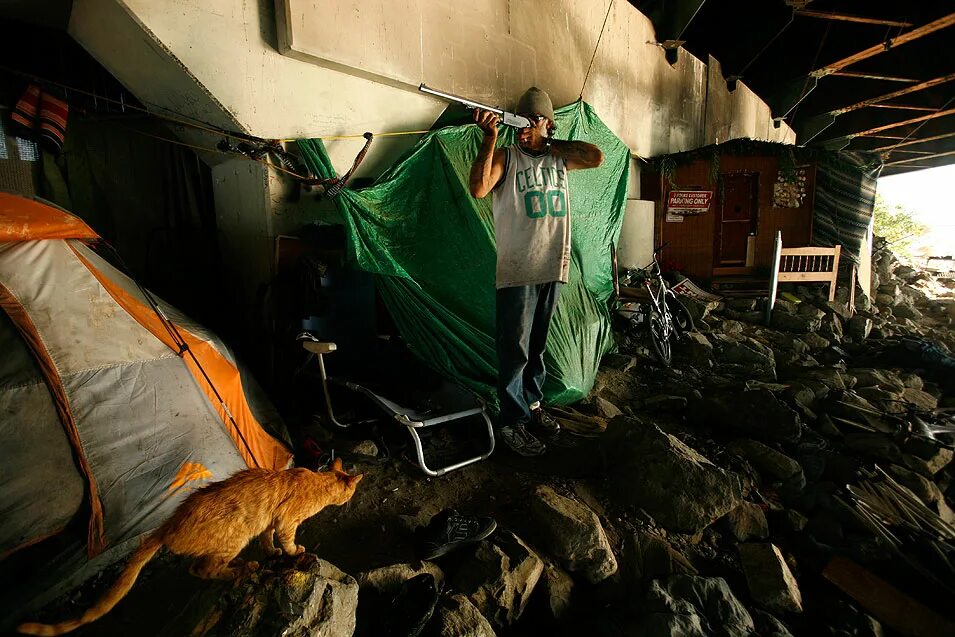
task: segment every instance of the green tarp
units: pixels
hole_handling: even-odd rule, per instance
[[[335,201],[346,226],[349,255],[358,266],[374,274],[387,307],[410,348],[434,369],[472,389],[495,406],[496,358],[494,343],[496,257],[491,196],[479,201],[469,195],[468,174],[483,135],[475,125],[444,128],[428,134],[370,187],[358,190],[344,189]],[[612,293],[611,244],[617,241],[626,201],[630,150],[603,124],[587,103],[577,102],[557,110],[557,138],[593,142],[606,154],[601,168],[570,172],[572,228],[572,263],[569,283],[563,288],[547,341],[545,401],[565,405],[585,397],[592,387],[601,356],[613,348],[608,302]],[[323,178],[336,177],[321,140],[299,140],[302,156],[313,173]],[[504,129],[498,145],[514,143],[514,129]]]

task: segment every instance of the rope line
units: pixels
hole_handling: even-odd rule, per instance
[[[601,28],[589,66],[580,90],[579,99],[582,99],[584,90],[585,87],[593,66],[598,49],[613,5],[613,0],[610,0],[603,24]]]
[[[0,70],[24,77],[45,84],[55,86],[100,100],[117,105],[124,109],[129,109],[139,111],[153,117],[179,125],[205,131],[220,136],[247,141],[269,142],[276,141],[287,143],[296,141],[296,139],[269,139],[219,128],[214,125],[176,112],[175,117],[117,100],[96,94],[82,89],[18,70],[4,65],[0,65]],[[426,134],[430,130],[414,130],[383,133],[375,133],[375,137],[390,137],[407,135]],[[363,139],[364,133],[349,135],[331,135],[310,137],[314,139],[330,140]],[[159,108],[167,109],[154,105],[154,108]]]

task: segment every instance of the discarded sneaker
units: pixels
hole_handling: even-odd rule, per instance
[[[577,437],[563,430],[557,420],[543,410],[539,407],[531,410],[531,420],[528,426],[530,432],[548,446],[564,448],[572,448],[578,446],[579,440]]]
[[[535,409],[531,410],[531,418],[530,425],[531,431],[545,438],[555,436],[560,433],[561,429],[559,424],[554,418],[544,411],[540,406]]]
[[[542,455],[546,450],[546,446],[532,434],[522,425],[508,427],[503,427],[498,430],[498,437],[509,448],[516,453],[520,455],[529,457]]]
[[[385,633],[388,637],[418,637],[431,618],[439,598],[439,592],[433,575],[429,573],[422,573],[403,582],[400,589],[393,599],[384,619]]]
[[[463,515],[452,509],[447,509],[434,516],[427,526],[420,531],[421,535],[417,551],[420,559],[425,560],[434,559],[466,545],[480,541],[490,536],[498,528],[495,520],[489,517],[476,517]]]

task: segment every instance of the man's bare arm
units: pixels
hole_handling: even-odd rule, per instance
[[[593,168],[600,166],[603,162],[604,156],[601,150],[595,145],[580,141],[568,141],[551,139],[550,153],[555,156],[563,158],[567,164],[567,168],[571,170]]]
[[[484,137],[477,157],[471,167],[469,178],[469,189],[472,196],[476,198],[483,198],[491,192],[503,176],[504,168],[504,150],[494,150],[497,139],[497,125],[498,117],[492,112],[475,110],[475,120],[484,132]]]

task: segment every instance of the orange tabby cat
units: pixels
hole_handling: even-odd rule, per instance
[[[340,505],[350,500],[362,475],[350,476],[343,471],[341,460],[336,458],[329,472],[315,472],[302,468],[280,471],[261,469],[244,470],[223,481],[211,484],[189,495],[166,522],[150,535],[133,555],[115,583],[96,604],[77,619],[55,624],[23,623],[17,629],[20,633],[51,636],[63,634],[94,621],[112,609],[131,589],[142,567],[165,545],[172,553],[196,558],[190,573],[204,578],[232,579],[242,573],[237,556],[256,535],[269,555],[296,555],[305,552],[304,546],[295,544],[295,534],[299,525],[329,505]],[[243,566],[247,570],[254,570],[259,565],[250,561]],[[281,549],[274,545],[273,536],[278,539]]]

